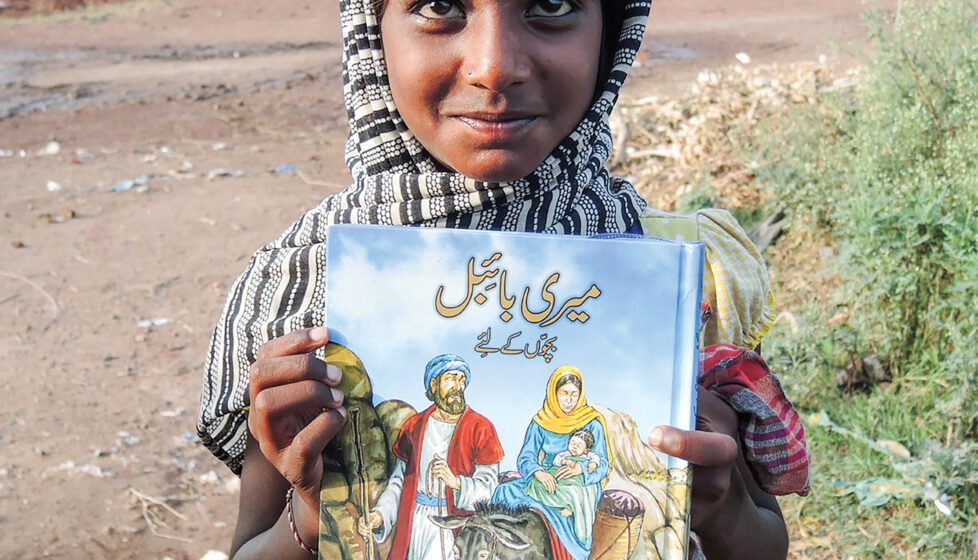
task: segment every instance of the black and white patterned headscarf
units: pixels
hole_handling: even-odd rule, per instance
[[[203,443],[235,472],[240,472],[245,445],[249,370],[262,343],[297,329],[325,324],[325,242],[328,224],[357,223],[424,226],[587,235],[624,232],[636,223],[645,203],[626,179],[610,176],[606,166],[613,148],[608,119],[640,46],[652,0],[611,0],[624,2],[621,31],[608,77],[585,117],[529,177],[507,183],[487,183],[442,170],[405,125],[394,104],[382,51],[379,22],[370,0],[340,0],[344,46],[343,64],[344,94],[351,132],[346,145],[346,161],[355,183],[304,214],[275,241],[259,250],[232,288],[208,352],[197,431]]]

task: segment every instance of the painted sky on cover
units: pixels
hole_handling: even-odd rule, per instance
[[[467,403],[494,423],[506,453],[501,468],[513,469],[528,423],[541,407],[550,375],[560,365],[571,364],[582,370],[587,400],[630,414],[643,434],[652,426],[669,422],[677,300],[674,284],[678,275],[678,244],[631,240],[600,240],[529,234],[509,234],[420,228],[344,227],[330,229],[327,298],[327,326],[361,358],[373,382],[376,403],[394,397],[408,402],[420,411],[429,406],[423,382],[425,366],[432,357],[444,353],[460,354],[470,365],[473,374],[465,393]],[[555,271],[561,276],[551,288],[558,310],[564,301],[585,294],[594,283],[602,294],[575,308],[590,315],[586,323],[568,320],[567,314],[546,328],[527,321],[520,311],[524,288],[529,288],[527,305],[536,312],[548,307],[540,292],[546,280]],[[507,294],[516,297],[510,322],[504,322],[497,289],[481,290],[500,276],[483,282],[473,291],[488,296],[483,305],[467,299],[469,258],[475,257],[475,274],[488,270],[480,265],[496,251],[503,255],[487,268],[507,271]],[[534,350],[541,335],[557,338],[551,360],[491,352],[483,356],[475,349],[487,327],[492,329],[488,348],[498,348],[519,330],[509,347]],[[443,286],[442,302],[448,307],[471,301],[456,318],[442,318],[436,311],[435,302],[438,286]]]

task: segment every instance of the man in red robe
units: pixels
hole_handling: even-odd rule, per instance
[[[434,525],[428,517],[434,515],[453,515],[473,511],[475,502],[489,500],[498,482],[498,464],[504,455],[492,422],[465,405],[464,392],[470,377],[469,365],[457,355],[445,354],[433,358],[425,369],[426,396],[435,404],[405,421],[392,450],[398,459],[386,487],[373,510],[360,523],[361,534],[372,533],[377,542],[382,542],[393,532],[391,551],[388,560],[449,560],[453,558],[453,534]]]

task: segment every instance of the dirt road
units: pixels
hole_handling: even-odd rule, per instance
[[[333,2],[230,0],[144,0],[100,6],[82,12],[0,21],[0,427],[0,558],[199,558],[210,549],[227,550],[237,498],[236,479],[192,438],[205,344],[229,286],[255,248],[277,235],[300,212],[347,181],[341,157],[347,128],[340,92],[337,5]],[[860,3],[852,0],[658,1],[641,61],[626,95],[678,92],[703,68],[733,63],[735,53],[747,52],[755,63],[810,60],[822,53],[835,57],[830,43],[861,42]]]

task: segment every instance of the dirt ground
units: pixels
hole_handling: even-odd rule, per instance
[[[338,6],[333,2],[234,0],[140,0],[92,7],[84,11],[0,19],[0,392],[0,558],[200,558],[209,550],[227,550],[233,528],[238,489],[231,473],[197,444],[193,435],[203,360],[209,335],[230,283],[256,247],[273,238],[304,209],[341,187],[347,176],[342,157],[346,126],[341,94]],[[685,89],[701,69],[734,63],[737,52],[749,53],[753,64],[812,60],[822,53],[845,65],[866,41],[856,0],[660,0],[627,96],[665,95]]]

